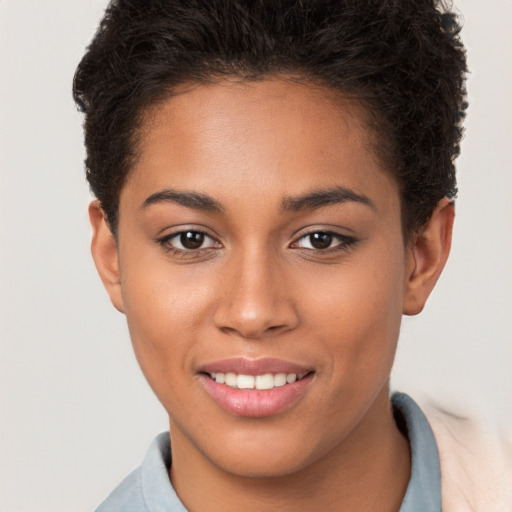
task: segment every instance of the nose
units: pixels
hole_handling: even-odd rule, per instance
[[[299,317],[292,296],[291,284],[286,278],[286,274],[276,260],[267,254],[263,255],[255,251],[251,254],[242,256],[235,261],[226,262],[226,269],[220,284],[220,298],[214,314],[214,324],[225,333],[236,334],[247,339],[263,339],[269,336],[294,329],[299,324]]]

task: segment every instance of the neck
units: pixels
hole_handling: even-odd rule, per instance
[[[399,511],[410,477],[410,454],[408,442],[399,431],[394,421],[386,388],[376,400],[357,427],[325,457],[291,474],[272,478],[250,478],[232,474],[214,465],[190,445],[181,433],[171,430],[173,446],[173,463],[170,474],[176,492],[189,511],[229,512],[243,510],[249,512],[263,510],[285,512],[301,509],[328,512],[343,509],[356,511],[360,510]]]

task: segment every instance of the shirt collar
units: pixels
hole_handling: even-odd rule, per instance
[[[395,415],[399,423],[403,420],[411,451],[411,477],[399,512],[441,512],[441,481],[439,455],[434,435],[427,419],[417,404],[408,395],[401,393],[394,393],[391,398]]]

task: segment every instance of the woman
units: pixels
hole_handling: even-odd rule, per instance
[[[85,113],[87,178],[96,197],[89,210],[94,233],[92,247],[96,265],[114,306],[126,316],[136,356],[148,381],[169,415],[170,434],[159,435],[142,465],[117,488],[98,510],[317,510],[441,510],[441,498],[455,510],[476,489],[470,481],[462,491],[442,474],[445,436],[440,428],[436,438],[422,410],[407,395],[389,395],[389,380],[402,316],[419,314],[442,271],[450,250],[456,188],[453,160],[457,157],[465,106],[465,60],[455,17],[429,2],[151,2],[113,1],[75,77],[74,98]],[[504,501],[496,490],[485,497]]]

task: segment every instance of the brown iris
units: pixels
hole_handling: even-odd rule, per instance
[[[311,245],[316,249],[325,249],[329,247],[332,243],[333,235],[329,233],[318,232],[313,234],[309,235]]]
[[[205,234],[200,232],[194,231],[188,231],[180,234],[180,242],[184,248],[192,250],[194,249],[198,249],[204,244]]]

